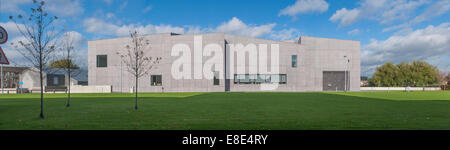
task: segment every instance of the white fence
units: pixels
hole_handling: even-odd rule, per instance
[[[360,90],[363,91],[406,91],[408,88],[408,87],[360,87]],[[409,89],[411,91],[438,91],[442,89],[439,87],[409,87]]]
[[[3,91],[0,89],[0,93],[5,94],[16,94],[17,93],[17,89],[15,88],[4,88]]]
[[[108,85],[100,86],[86,86],[78,85],[74,85],[72,86],[71,87],[71,93],[112,93],[112,86]],[[3,93],[4,94],[17,94],[17,89],[15,88],[4,88]],[[21,92],[23,93],[40,93],[40,88],[34,88],[30,90],[25,89]],[[48,91],[44,93],[65,93],[68,91]],[[0,95],[2,92],[0,88],[0,90]]]
[[[112,87],[111,85],[97,86],[87,86],[77,85],[73,85],[75,86],[71,86],[71,93],[112,93]]]

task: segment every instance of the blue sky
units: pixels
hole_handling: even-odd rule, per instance
[[[436,65],[443,71],[450,71],[450,0],[261,0],[257,1],[249,0],[191,0],[187,1],[175,0],[153,0],[149,1],[129,0],[47,0],[47,10],[53,15],[60,17],[58,24],[66,26],[68,32],[73,32],[79,38],[78,47],[81,51],[87,51],[87,40],[126,36],[130,28],[136,28],[142,33],[146,34],[168,32],[175,32],[187,34],[198,33],[221,32],[274,40],[286,40],[296,38],[303,35],[308,36],[335,38],[361,41],[361,71],[363,75],[370,75],[376,66],[389,61],[396,63],[403,61],[424,60]],[[32,0],[0,0],[0,25],[6,28],[11,36],[9,42],[17,41],[21,37],[7,16],[28,12],[31,5]],[[14,48],[4,45],[2,47],[6,52],[13,65],[21,65],[20,55],[15,52]],[[87,58],[85,52],[80,54],[80,63],[85,66]]]

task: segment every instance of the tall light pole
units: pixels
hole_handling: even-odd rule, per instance
[[[347,76],[348,64],[350,60],[347,58],[347,55],[344,55],[344,58],[346,62],[345,67],[344,77],[345,79],[344,78],[345,85],[344,83],[345,87],[344,85],[344,91],[347,91],[348,87],[347,89],[347,79],[348,81]]]
[[[121,88],[120,92],[123,93],[123,56],[121,56],[121,77],[120,81],[121,79],[120,84],[121,87],[120,90]]]
[[[115,53],[118,55],[119,55],[121,60],[120,61],[120,93],[123,93],[123,58],[125,57],[118,52]]]

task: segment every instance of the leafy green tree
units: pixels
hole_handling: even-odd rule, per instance
[[[412,73],[412,78],[415,86],[425,86],[433,84],[437,83],[436,76],[438,73],[439,72],[437,68],[431,65],[426,62],[420,61],[413,61],[411,65]]]
[[[398,86],[413,86],[412,74],[411,70],[411,66],[410,64],[405,62],[402,62],[396,65],[399,70],[398,76],[397,78],[397,82],[399,82]]]
[[[396,65],[390,62],[386,63],[379,67],[377,67],[376,71],[373,76],[373,77],[369,79],[369,84],[376,86],[385,86],[389,87],[398,86],[426,86],[436,84],[437,82],[438,69],[434,66],[431,65],[426,62],[422,61],[414,61],[410,63],[403,62]]]
[[[393,62],[388,62],[377,68],[375,73],[369,82],[373,85],[380,86],[397,86],[397,78],[399,71],[395,64],[391,63]]]
[[[66,59],[59,59],[61,60],[54,61],[50,63],[50,68],[54,68],[69,69],[69,68],[72,69],[76,69],[74,70],[80,69],[77,65],[72,62],[72,60]]]

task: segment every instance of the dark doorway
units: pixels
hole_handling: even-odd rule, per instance
[[[323,71],[323,91],[344,91],[345,87],[345,76],[347,76],[347,89],[351,89],[349,87],[349,76],[348,71],[346,75],[345,71]]]

